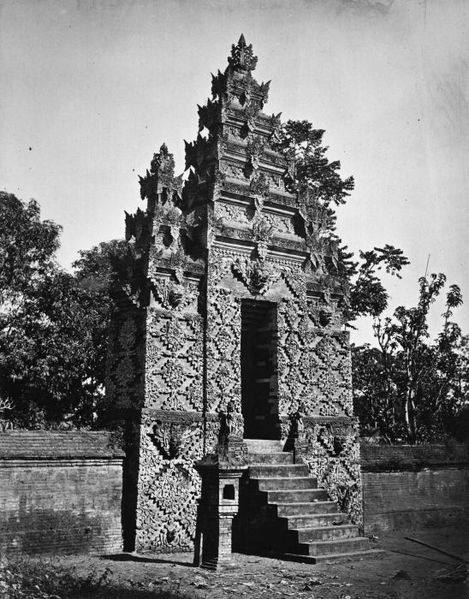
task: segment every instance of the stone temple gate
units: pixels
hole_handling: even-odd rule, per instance
[[[295,445],[294,462],[302,464],[302,480],[314,481],[315,492],[324,492],[334,514],[345,512],[344,526],[361,525],[361,488],[357,427],[353,415],[349,342],[340,308],[344,295],[340,281],[312,265],[311,250],[320,246],[307,222],[315,216],[306,196],[289,191],[288,180],[294,165],[275,149],[281,117],[264,114],[270,83],[259,84],[252,76],[257,60],[242,36],[232,51],[225,71],[212,78],[212,97],[199,111],[199,134],[195,142],[186,144],[186,169],[191,169],[187,180],[174,176],[174,159],[164,144],[139,182],[146,208],[126,217],[127,254],[117,263],[106,397],[115,415],[126,422],[127,462],[125,531],[128,549],[134,544],[138,552],[192,549],[201,481],[193,464],[216,446],[221,412],[231,411],[239,438],[265,440],[263,452],[274,445],[277,453]]]

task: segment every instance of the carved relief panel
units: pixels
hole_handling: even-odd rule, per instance
[[[336,501],[343,512],[349,515],[353,523],[361,526],[363,517],[361,480],[359,434],[358,425],[355,420],[345,419],[319,419],[315,420],[306,418],[304,423],[306,446],[303,459],[310,469],[312,475],[316,477],[319,485],[327,490],[331,498]]]
[[[241,413],[241,376],[240,363],[241,321],[240,302],[226,282],[223,286],[223,280],[231,277],[230,258],[225,257],[213,250],[209,264],[209,271],[207,285],[207,324],[206,347],[207,373],[207,412],[217,412],[226,408],[229,401],[233,402],[236,412]]]
[[[113,401],[113,407],[117,412],[131,408],[138,407],[142,402],[142,398],[144,375],[144,349],[142,345],[145,314],[137,309],[131,309],[114,315],[110,330],[110,345],[114,350],[108,354],[107,367],[106,397]]]
[[[193,466],[194,462],[202,457],[204,452],[204,428],[201,418],[185,416],[183,412],[178,419],[170,418],[164,413],[158,414],[153,411],[143,412],[140,439],[140,462],[138,486],[137,527],[136,551],[170,551],[191,549],[195,532],[197,505],[197,501],[200,495],[200,478]]]
[[[177,315],[149,308],[147,319],[147,340],[145,373],[146,393],[145,407],[154,409],[203,411],[202,384],[203,352],[202,323],[201,317],[190,314],[183,314]]]

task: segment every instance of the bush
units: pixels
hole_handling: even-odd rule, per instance
[[[39,560],[23,558],[8,560],[1,560],[0,565],[0,597],[7,599],[105,599],[111,598],[116,599],[189,599],[180,593],[157,590],[145,589],[143,584],[138,582],[134,584],[130,581],[129,587],[123,587],[111,580],[112,570],[106,567],[101,571],[94,569],[86,576],[80,575],[75,568],[55,566],[48,560]]]

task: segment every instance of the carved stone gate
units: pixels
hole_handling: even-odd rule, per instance
[[[219,424],[218,414],[231,402],[241,433],[250,438],[288,439],[292,414],[302,411],[305,437],[304,459],[319,482],[349,513],[355,523],[360,523],[361,513],[359,450],[356,424],[352,414],[351,367],[348,334],[343,329],[341,283],[317,264],[327,261],[327,247],[321,245],[314,232],[314,208],[307,196],[290,192],[288,184],[294,165],[275,149],[281,117],[263,113],[270,85],[257,83],[252,74],[258,60],[242,37],[232,49],[225,72],[212,77],[212,97],[199,111],[199,134],[195,142],[186,145],[186,169],[191,169],[187,180],[174,176],[174,159],[164,144],[141,181],[141,197],[147,201],[147,208],[126,216],[127,253],[116,262],[115,307],[112,323],[108,371],[107,400],[112,417],[125,423],[127,458],[125,531],[127,548],[145,551],[192,550],[200,485],[193,463],[215,447]]]

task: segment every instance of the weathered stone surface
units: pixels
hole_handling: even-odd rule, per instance
[[[15,431],[1,433],[0,438],[0,554],[24,553],[31,554],[113,552],[122,550],[121,512],[122,490],[122,470],[123,452],[115,447],[110,432],[73,432]]]
[[[127,441],[133,457],[126,462],[129,480],[136,477],[137,496],[134,500],[137,550],[165,550],[190,549],[194,536],[197,499],[201,485],[192,464],[203,455],[212,451],[218,435],[218,413],[230,406],[244,437],[264,437],[285,441],[291,436],[291,415],[300,411],[305,422],[302,440],[296,439],[295,450],[324,488],[349,512],[354,523],[361,523],[359,449],[352,407],[350,350],[341,312],[343,293],[340,281],[324,274],[323,261],[312,261],[312,252],[328,252],[312,223],[318,208],[310,197],[291,192],[291,175],[294,165],[275,149],[281,117],[263,113],[270,85],[256,82],[252,74],[258,60],[242,36],[232,50],[226,70],[212,78],[212,98],[199,111],[199,129],[209,133],[186,145],[186,168],[192,169],[183,186],[174,173],[174,159],[164,144],[140,182],[142,199],[147,199],[147,209],[126,217],[129,253],[116,270],[115,309],[106,396],[115,416],[127,422]]]
[[[363,445],[362,450],[364,516],[365,532],[372,533],[394,530],[407,530],[422,527],[438,527],[452,525],[463,525],[469,522],[469,455],[467,447],[462,445],[449,448],[443,445],[403,446],[377,446]]]

